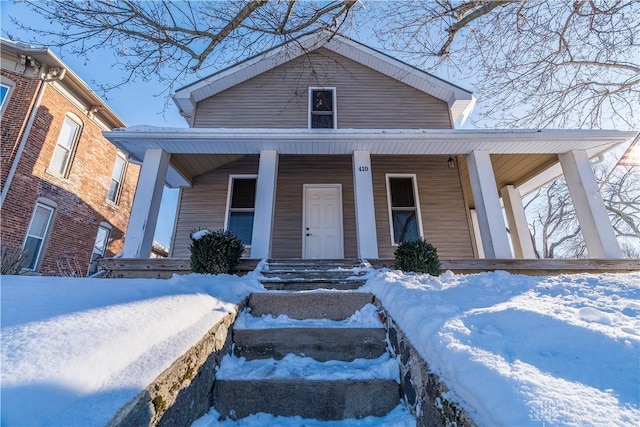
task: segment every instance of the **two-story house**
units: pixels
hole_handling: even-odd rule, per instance
[[[3,247],[16,251],[22,249],[26,254],[22,264],[24,270],[47,275],[71,274],[86,275],[95,271],[95,259],[104,256],[112,256],[121,251],[138,178],[139,166],[131,164],[126,155],[103,137],[101,132],[125,126],[124,122],[89,86],[49,49],[1,39],[1,78],[0,87],[1,119],[1,238]]]
[[[172,97],[189,124],[189,129],[137,127],[104,135],[133,158],[143,162],[140,181],[145,198],[136,196],[129,228],[123,254],[125,258],[145,258],[151,245],[163,183],[181,188],[170,257],[188,258],[191,231],[200,227],[234,230],[248,246],[251,258],[346,258],[389,259],[400,242],[424,237],[436,246],[441,258],[521,258],[534,257],[520,196],[543,177],[565,173],[591,258],[617,258],[622,257],[597,188],[589,158],[633,137],[630,132],[571,130],[457,130],[454,125],[470,113],[476,101],[470,92],[341,35],[311,34],[268,51],[179,89]],[[504,205],[514,248],[512,252],[502,211]]]

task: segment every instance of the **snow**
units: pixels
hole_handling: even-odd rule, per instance
[[[191,239],[195,241],[200,239],[206,235],[210,234],[211,232],[210,230],[204,229],[196,232],[191,235]]]
[[[603,425],[640,425],[640,273],[530,277],[503,272],[457,275],[447,272],[441,278],[383,270],[368,273],[369,281],[361,290],[374,293],[432,369],[451,390],[446,397],[466,408],[478,426]],[[256,272],[244,277],[191,275],[167,279],[87,279],[10,276],[1,277],[1,345],[2,349],[1,426],[80,425],[105,425],[121,407],[147,385],[250,292],[263,291]],[[241,420],[219,422],[214,408],[193,425],[197,427],[224,425],[339,426],[412,425],[415,421],[401,405],[384,418],[327,422],[258,414]],[[340,373],[342,362],[317,362],[291,356],[288,374],[276,361],[246,361],[225,357],[220,374],[241,364],[250,365],[248,372],[266,371],[315,378]],[[267,316],[249,321],[251,327],[271,325],[300,327],[302,321]],[[372,366],[381,366],[374,375],[391,375],[395,360],[362,361],[361,371],[375,371]],[[356,316],[347,321],[366,322]]]
[[[538,426],[544,423],[551,425],[640,425],[640,274],[567,275],[540,277],[513,275],[503,272],[462,275],[445,274],[439,278],[415,274],[405,275],[389,270],[378,273],[362,290],[373,291],[433,370],[450,389],[449,398],[461,404],[479,426]]]
[[[373,304],[368,304],[348,318],[340,321],[325,319],[292,319],[285,315],[280,315],[276,317],[269,315],[264,315],[260,317],[255,317],[250,314],[250,310],[245,310],[239,315],[234,324],[234,329],[257,329],[280,328],[316,328],[320,327],[329,328],[379,328],[382,326],[378,316],[378,308]]]
[[[399,405],[384,417],[368,417],[361,419],[349,419],[337,421],[324,421],[304,419],[300,417],[275,417],[269,414],[260,413],[235,421],[230,419],[223,421],[218,421],[220,414],[213,408],[204,416],[194,422],[191,427],[255,427],[259,426],[280,427],[377,427],[381,426],[394,427],[415,427],[415,419],[408,411],[404,405]]]
[[[288,354],[281,360],[269,359],[247,360],[242,357],[224,356],[215,378],[222,379],[265,379],[304,378],[310,380],[341,380],[352,379],[356,380],[369,379],[390,379],[399,383],[399,367],[396,360],[385,354],[376,359],[356,359],[350,362],[333,360],[321,362],[311,358]]]
[[[106,425],[120,408],[139,393],[176,359],[202,338],[207,331],[251,292],[263,289],[253,277],[188,275],[167,280],[149,279],[104,279],[3,276],[1,286],[1,343],[2,355],[1,426],[65,425],[69,426]]]

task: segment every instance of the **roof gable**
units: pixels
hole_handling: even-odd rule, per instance
[[[172,97],[183,115],[189,117],[193,116],[197,103],[214,95],[312,51],[323,47],[345,57],[426,93],[447,103],[453,123],[459,118],[466,119],[476,103],[472,93],[432,75],[341,35],[323,32],[308,35],[262,53],[177,90]]]

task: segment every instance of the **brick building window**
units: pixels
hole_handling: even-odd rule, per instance
[[[118,203],[121,191],[127,164],[127,162],[123,156],[119,152],[116,156],[109,188],[107,198],[109,202],[116,204]]]
[[[61,176],[66,177],[68,173],[80,132],[81,128],[81,124],[77,121],[68,116],[64,120],[51,161],[48,168],[48,171]]]
[[[39,202],[38,202],[35,207],[23,246],[23,250],[27,253],[22,267],[29,270],[36,270],[42,253],[43,245],[51,225],[53,215],[55,211],[55,207]]]
[[[94,274],[98,271],[98,267],[97,260],[104,256],[108,243],[112,227],[111,225],[105,222],[101,222],[97,233],[93,248],[89,266],[87,274],[88,276]]]
[[[0,76],[0,114],[3,114],[6,108],[12,93],[14,86],[15,88],[15,83],[9,79],[4,76]]]
[[[10,86],[4,84],[0,84],[0,108],[5,105],[4,104],[6,98],[7,99],[9,94],[10,88]]]

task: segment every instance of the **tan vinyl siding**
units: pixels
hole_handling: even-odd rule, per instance
[[[275,217],[272,244],[272,258],[302,258],[303,184],[342,184],[343,221],[344,233],[344,255],[348,258],[357,257],[357,252],[355,228],[355,216],[352,163],[351,156],[313,156],[281,155],[279,159]]]
[[[447,129],[452,128],[447,103],[326,49],[320,49],[282,65],[198,103],[193,127],[253,128],[308,128],[308,87],[335,87],[337,96],[337,118],[338,128],[428,128]]]
[[[259,156],[255,155],[249,155],[223,166],[217,169],[194,178],[192,187],[182,189],[178,207],[175,230],[172,245],[172,257],[189,257],[190,233],[193,229],[208,228],[213,230],[222,229],[224,225],[227,194],[230,174],[257,174],[258,170]]]
[[[393,258],[394,247],[391,242],[385,174],[416,174],[424,238],[436,247],[440,257],[473,258],[472,241],[463,197],[462,188],[457,169],[449,169],[447,163],[448,156],[378,156],[371,156],[378,244],[380,259]]]

